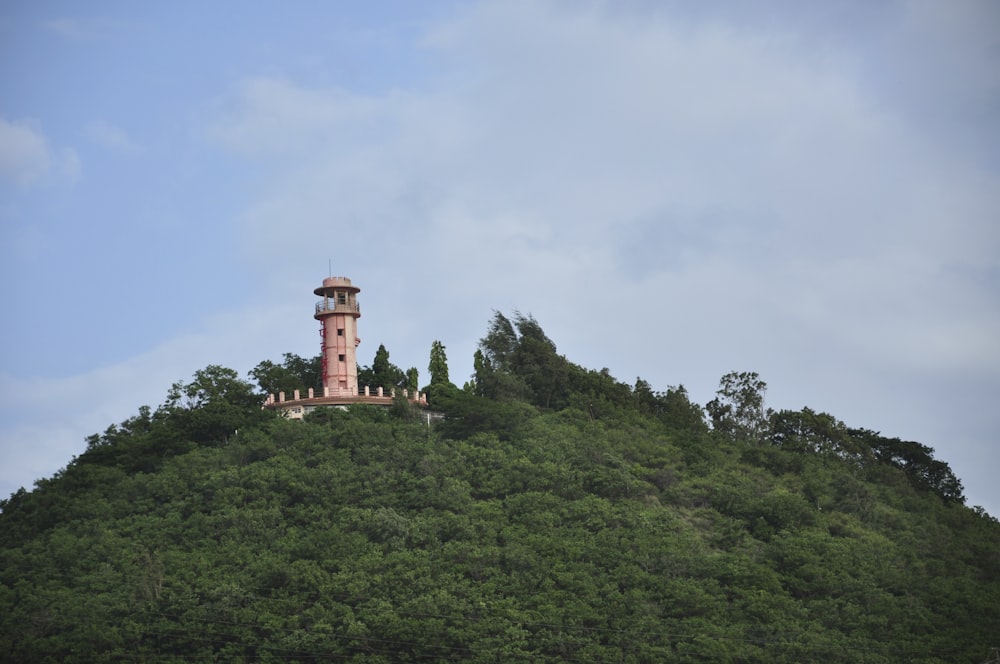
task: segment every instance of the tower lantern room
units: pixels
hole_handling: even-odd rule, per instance
[[[324,393],[330,396],[358,396],[356,348],[360,343],[357,333],[357,319],[361,316],[356,296],[360,288],[353,286],[349,278],[341,276],[324,278],[322,286],[314,290],[315,295],[323,297],[316,305],[314,317],[320,321],[322,342],[322,369]]]

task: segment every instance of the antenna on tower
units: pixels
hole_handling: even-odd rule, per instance
[[[328,272],[329,272],[328,276],[332,278],[332,259],[328,259]]]

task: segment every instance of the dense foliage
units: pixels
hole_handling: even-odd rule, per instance
[[[170,661],[271,662],[548,661],[557,662],[982,662],[1000,635],[1000,524],[980,509],[965,508],[958,478],[924,446],[845,426],[830,415],[809,410],[772,412],[762,408],[763,382],[754,374],[729,374],[710,410],[712,429],[681,386],[658,393],[641,378],[632,386],[566,361],[532,318],[496,315],[477,353],[475,378],[464,390],[434,376],[431,404],[447,418],[429,428],[406,405],[318,411],[299,423],[260,409],[260,392],[229,369],[209,367],[171,389],[166,402],[88,439],[88,449],[57,475],[3,501],[0,519],[0,659],[23,662]],[[296,361],[286,356],[287,367],[259,366],[258,383],[283,384]]]
[[[368,386],[372,388],[382,387],[388,390],[395,388],[404,388],[416,391],[418,382],[418,373],[416,368],[410,368],[406,372],[389,361],[389,353],[384,344],[380,344],[377,350],[371,366],[358,366],[358,383],[362,386]]]

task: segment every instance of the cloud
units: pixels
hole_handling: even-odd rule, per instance
[[[0,118],[0,177],[24,186],[36,180],[51,168],[51,154],[45,137],[27,124],[14,124]]]
[[[296,86],[281,79],[258,77],[242,81],[232,94],[218,102],[218,119],[209,131],[210,137],[236,152],[250,156],[268,156],[291,154],[315,153],[317,146],[344,149],[352,145],[357,146],[373,138],[391,116],[384,113],[385,106],[383,102],[337,89],[312,90]]]
[[[80,170],[80,160],[75,151],[69,148],[53,149],[42,132],[30,122],[12,122],[0,117],[0,179],[6,180],[22,188],[36,184],[46,176],[53,173],[72,183],[77,180]]]
[[[128,28],[129,24],[123,21],[106,19],[87,19],[63,17],[42,22],[42,27],[65,38],[78,41],[91,41],[104,38],[112,34]]]
[[[1000,5],[989,0],[963,0],[945,5],[927,0],[908,0],[902,4],[904,9],[899,30],[884,44],[887,49],[885,75],[879,79],[886,90],[901,97],[912,114],[926,121],[934,122],[938,140],[960,141],[964,149],[995,161],[1000,139],[995,129],[1000,110],[1000,37],[994,27],[1000,23]]]
[[[553,265],[569,252],[623,269],[625,278],[641,279],[664,271],[682,274],[700,261],[722,258],[746,271],[782,265],[772,276],[839,290],[844,272],[859,263],[866,265],[871,300],[894,295],[880,285],[900,278],[899,268],[923,274],[926,258],[942,273],[951,262],[994,266],[996,237],[987,231],[997,204],[995,176],[976,172],[900,125],[896,109],[874,103],[837,62],[800,60],[791,40],[714,25],[692,31],[666,21],[630,22],[592,10],[563,13],[550,4],[487,3],[470,10],[427,40],[460,70],[446,74],[447,83],[423,93],[389,91],[380,95],[298,86],[287,80],[251,79],[236,90],[215,135],[231,150],[268,159],[281,152],[292,153],[298,165],[285,170],[247,215],[260,247],[272,252],[279,229],[291,224],[302,234],[321,236],[335,220],[353,224],[352,239],[361,245],[390,229],[419,229],[417,239],[447,251],[449,268],[465,269],[485,236],[495,264]],[[853,296],[864,294],[854,279]],[[966,213],[954,219],[956,204]]]
[[[120,153],[136,153],[142,151],[143,147],[130,138],[124,130],[110,123],[102,121],[93,121],[86,126],[85,130],[88,137],[99,146],[110,151]]]

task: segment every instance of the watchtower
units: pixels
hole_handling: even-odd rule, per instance
[[[324,278],[322,286],[314,290],[315,295],[323,297],[316,305],[314,318],[320,321],[322,342],[322,379],[325,396],[358,396],[356,348],[361,342],[357,335],[357,320],[361,315],[356,296],[360,288],[353,286],[349,278],[341,276]]]

